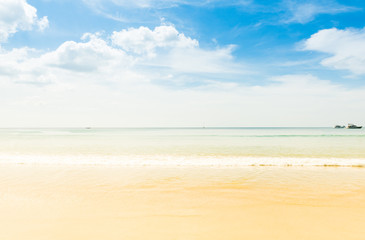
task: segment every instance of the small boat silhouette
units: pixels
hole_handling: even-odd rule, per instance
[[[354,124],[350,124],[350,122],[346,128],[351,129],[361,129],[362,127],[363,126],[358,126]]]

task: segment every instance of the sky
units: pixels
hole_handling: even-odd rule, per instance
[[[36,0],[0,0],[0,127],[238,127],[320,127],[351,123],[365,125],[365,2],[361,0],[230,0]]]

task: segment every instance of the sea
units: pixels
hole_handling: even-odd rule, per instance
[[[255,166],[327,166],[350,167],[365,167],[365,131],[361,129],[307,128],[268,128],[243,128],[62,128],[0,129],[0,163],[41,164],[72,164],[142,166],[203,166],[220,167]]]

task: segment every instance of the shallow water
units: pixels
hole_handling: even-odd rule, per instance
[[[179,165],[183,164],[210,165],[314,165],[365,166],[365,130],[322,128],[174,128],[143,128],[141,129],[0,129],[0,162],[9,162],[26,163],[31,162],[64,163],[101,164],[152,165]]]

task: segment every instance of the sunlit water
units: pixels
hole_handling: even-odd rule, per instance
[[[363,130],[319,128],[263,128],[203,129],[0,129],[0,239],[9,240],[25,239],[30,240],[97,240],[101,239],[116,240],[124,239],[131,240],[169,240],[173,239],[192,240],[290,239],[363,240],[365,235],[365,136]]]
[[[312,128],[193,128],[168,129],[147,128],[143,129],[0,129],[0,161],[28,163],[33,162],[54,163],[83,164],[159,165],[299,165],[340,165],[358,166],[365,165],[365,131],[352,129]]]

